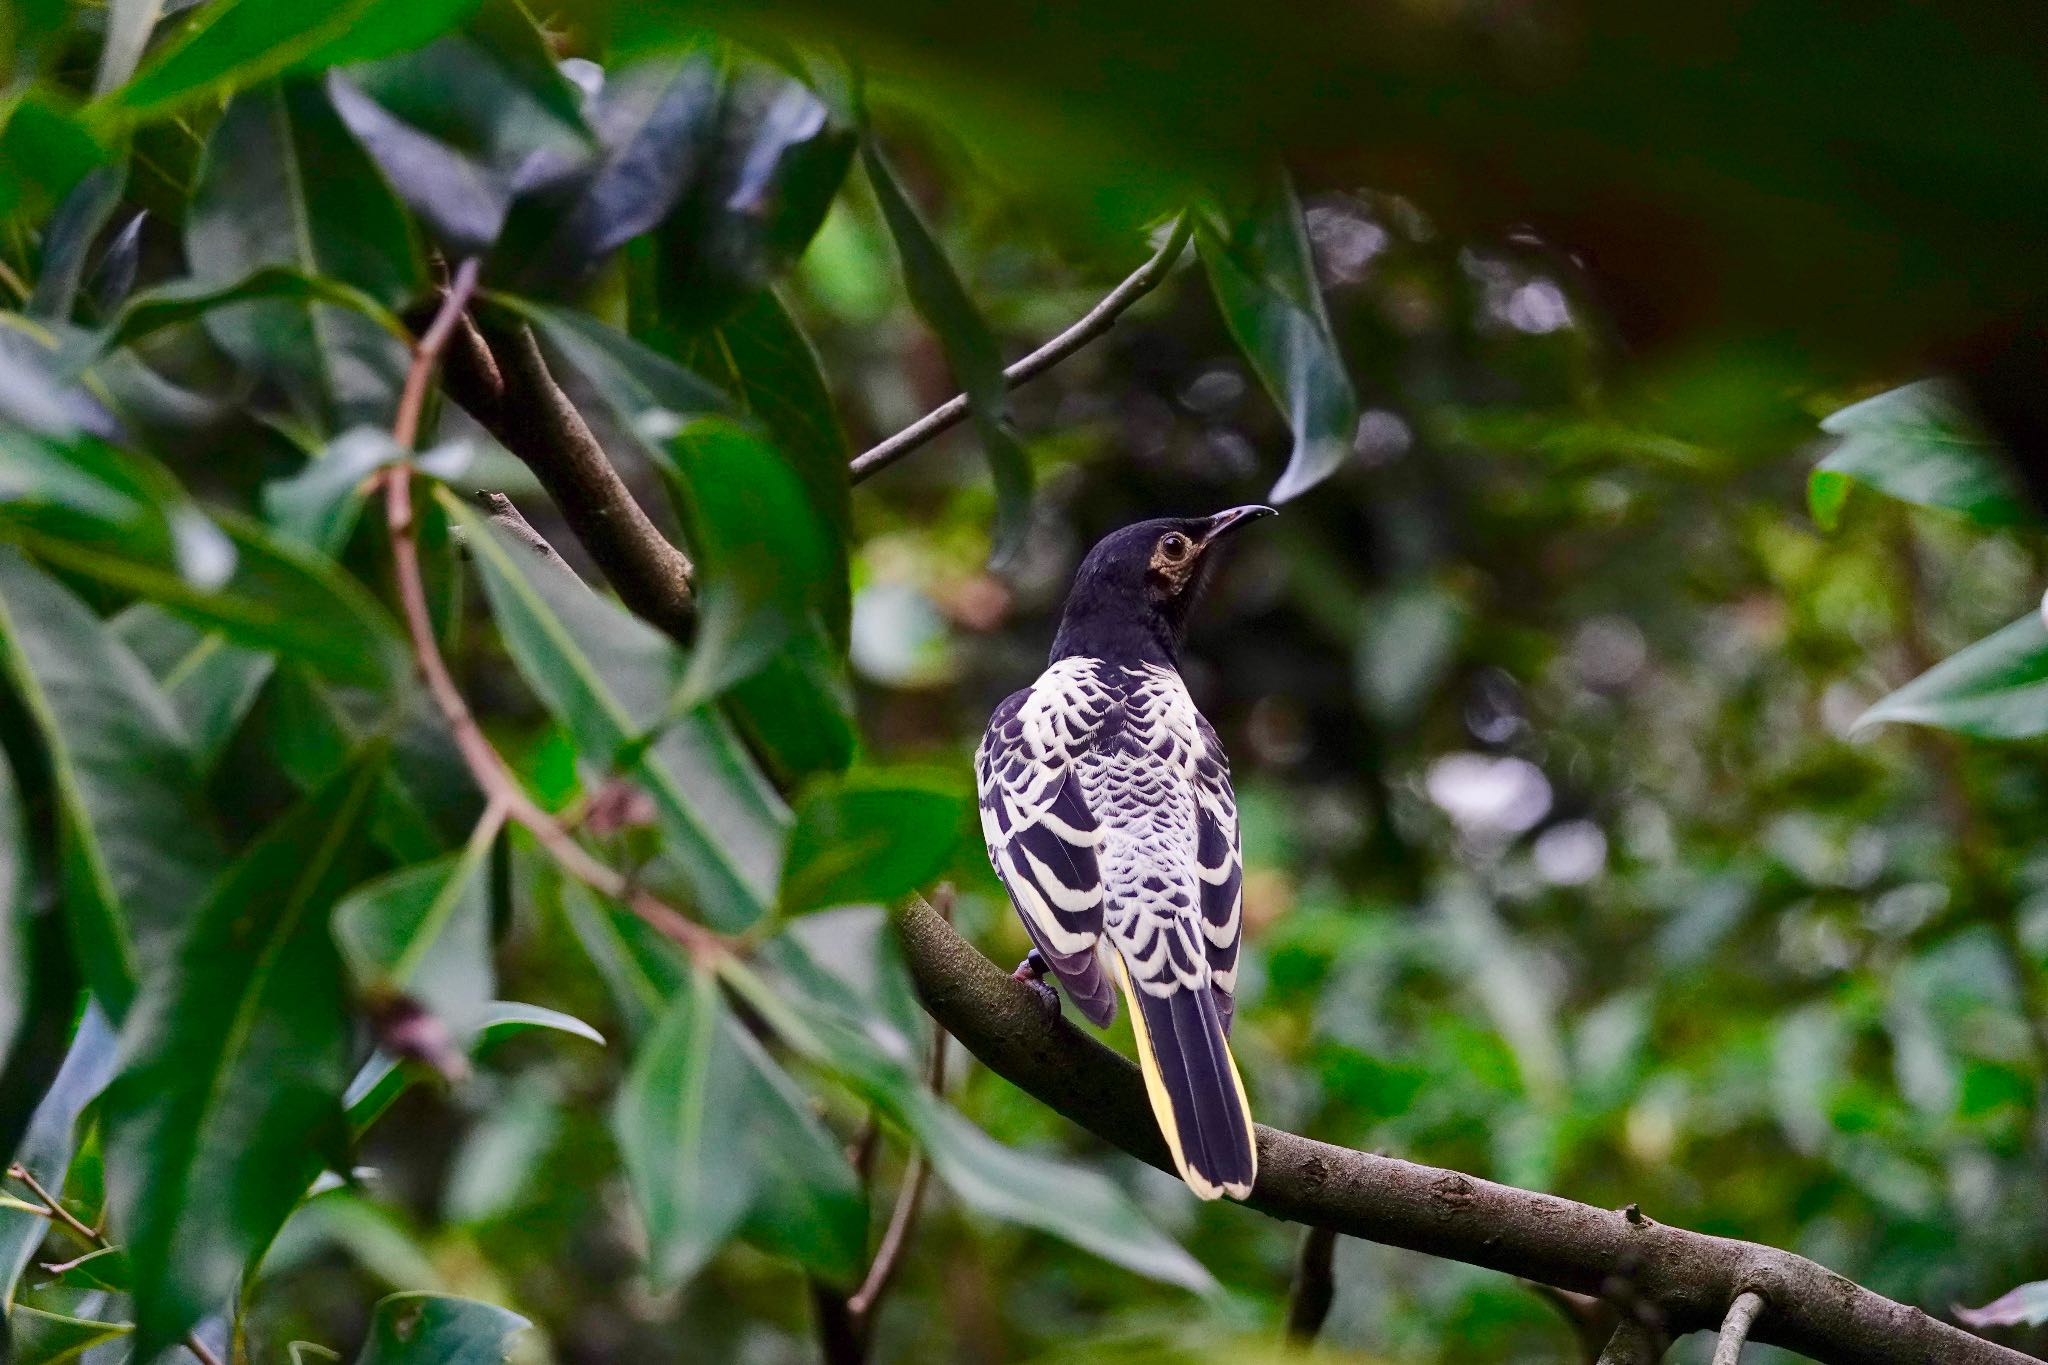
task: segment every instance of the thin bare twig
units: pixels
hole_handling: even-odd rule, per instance
[[[727,950],[721,937],[690,920],[585,851],[555,819],[532,800],[483,733],[447,666],[434,632],[420,559],[409,466],[395,465],[382,475],[398,598],[416,663],[461,756],[487,799],[502,806],[509,819],[526,829],[563,870],[602,894],[620,903],[696,957],[718,956]],[[393,426],[393,438],[410,447],[417,436],[420,410],[432,373],[474,288],[476,274],[473,261],[459,266],[439,312],[416,348]]]
[[[921,1152],[913,1152],[909,1157],[888,1226],[862,1285],[848,1301],[849,1310],[863,1325],[870,1318],[900,1264],[925,1195],[929,1179],[929,1167]],[[944,1029],[935,1024],[927,1082],[935,1094],[943,1094],[948,1037]]]
[[[1765,1299],[1756,1291],[1743,1291],[1731,1304],[1721,1327],[1712,1365],[1739,1365],[1741,1354],[1751,1328],[1765,1307]]]
[[[554,547],[533,528],[510,498],[502,492],[485,490],[479,494],[490,521],[499,526],[532,550],[537,557],[557,568],[574,576],[573,570]]]
[[[1308,1229],[1303,1239],[1286,1322],[1286,1336],[1299,1346],[1312,1342],[1320,1332],[1334,1300],[1333,1256],[1338,1234],[1327,1228],[1312,1227]]]
[[[29,1188],[49,1212],[49,1216],[61,1223],[95,1249],[108,1249],[112,1244],[104,1234],[76,1217],[24,1166],[14,1163],[8,1167],[7,1174]],[[219,1356],[200,1338],[195,1330],[187,1333],[184,1339],[185,1347],[204,1365],[224,1365]]]
[[[1162,282],[1185,249],[1192,231],[1192,217],[1184,213],[1173,225],[1163,246],[1072,326],[1004,370],[1005,386],[1014,388],[1043,373],[1112,328],[1120,315]],[[915,422],[854,458],[850,465],[851,482],[858,483],[894,463],[966,419],[970,408],[965,394],[957,395]]]

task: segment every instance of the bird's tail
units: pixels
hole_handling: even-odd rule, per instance
[[[1112,950],[1110,956],[1130,1008],[1141,1066],[1154,1112],[1182,1178],[1203,1199],[1247,1197],[1255,1180],[1257,1162],[1252,1119],[1212,989],[1183,989],[1158,997],[1134,985],[1122,956]]]

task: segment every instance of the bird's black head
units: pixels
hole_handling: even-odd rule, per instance
[[[1188,612],[1213,566],[1215,548],[1234,529],[1254,519],[1276,514],[1271,507],[1248,505],[1229,509],[1210,517],[1156,519],[1129,525],[1103,538],[1091,549],[1076,574],[1052,650],[1052,659],[1077,656],[1171,663],[1185,631]]]

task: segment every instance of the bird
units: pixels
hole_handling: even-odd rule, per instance
[[[975,756],[979,809],[990,860],[1034,946],[1015,974],[1059,1005],[1043,978],[1050,974],[1087,1020],[1102,1028],[1115,1020],[1118,989],[1129,1003],[1141,1069],[1154,1113],[1181,1179],[1200,1197],[1246,1199],[1256,1179],[1257,1157],[1251,1109],[1229,1045],[1242,927],[1242,860],[1238,818],[1227,755],[1181,679],[1177,661],[1191,612],[1226,536],[1275,509],[1247,504],[1203,518],[1149,519],[1112,532],[1092,547],[1075,575],[1044,673],[997,706]]]

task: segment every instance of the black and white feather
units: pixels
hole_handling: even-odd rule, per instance
[[[1099,1027],[1114,1020],[1117,985],[1132,999],[1141,1059],[1155,1109],[1183,1177],[1202,1196],[1247,1195],[1257,1167],[1249,1111],[1228,1047],[1242,923],[1242,864],[1236,804],[1223,749],[1171,664],[1073,656],[1057,659],[1031,687],[1010,696],[997,708],[976,758],[981,814],[989,855],[1036,945],[1076,1006]]]

